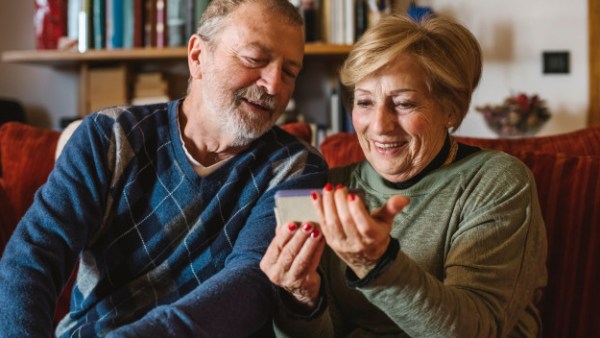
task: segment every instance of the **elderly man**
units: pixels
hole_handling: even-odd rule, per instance
[[[57,296],[74,266],[78,263],[77,279],[72,294],[70,313],[56,327],[56,336],[233,337],[252,336],[269,320],[271,312],[271,285],[257,265],[274,233],[273,196],[276,189],[323,186],[326,165],[314,150],[273,125],[284,109],[293,91],[296,77],[302,66],[304,42],[301,18],[287,0],[213,0],[200,23],[198,33],[190,38],[188,48],[190,79],[188,95],[183,99],[158,105],[108,108],[85,119],[66,146],[47,182],[37,193],[34,204],[21,221],[9,243],[0,262],[0,333],[12,337],[47,337],[51,335],[53,313]]]

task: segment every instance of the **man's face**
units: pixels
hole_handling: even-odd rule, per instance
[[[222,31],[211,43],[209,48],[205,42],[200,57],[201,77],[200,94],[203,105],[217,125],[234,140],[232,145],[238,146],[245,145],[269,130],[283,112],[293,92],[296,78],[301,69],[304,47],[302,28],[285,23],[278,15],[267,9],[260,2],[243,4],[229,16]]]

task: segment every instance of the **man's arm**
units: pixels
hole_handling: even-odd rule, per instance
[[[56,300],[77,259],[78,254],[92,231],[90,224],[100,222],[102,218],[102,203],[104,199],[103,190],[98,188],[104,185],[106,178],[102,156],[107,140],[99,136],[94,140],[95,133],[88,133],[89,123],[82,128],[87,132],[77,131],[79,140],[70,143],[65,149],[64,153],[58,160],[46,183],[37,192],[33,203],[16,228],[0,261],[0,319],[0,332],[4,335],[14,337],[47,337],[51,335],[53,314],[56,306]],[[84,139],[86,144],[80,143]]]
[[[273,211],[275,189],[311,188],[321,188],[325,180],[325,171],[302,175],[284,182],[263,195],[237,237],[233,250],[226,260],[225,267],[188,294],[171,304],[157,307],[135,322],[117,329],[110,333],[109,337],[146,337],[150,336],[203,337],[245,337],[251,335],[270,322],[275,301],[272,284],[259,268],[259,262],[274,234],[274,228],[276,223]]]

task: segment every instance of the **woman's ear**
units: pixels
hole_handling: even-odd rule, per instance
[[[195,34],[190,37],[188,44],[188,65],[191,78],[197,79],[201,78],[201,63],[200,56],[206,44],[198,34]]]

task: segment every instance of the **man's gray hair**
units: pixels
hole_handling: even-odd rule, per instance
[[[297,26],[303,26],[303,20],[297,8],[287,0],[212,0],[204,12],[198,24],[197,34],[206,42],[211,43],[218,35],[224,27],[224,19],[239,6],[245,3],[260,2],[267,6],[269,11],[274,11],[281,15],[282,19],[286,20],[289,24]]]

